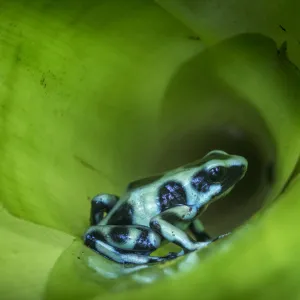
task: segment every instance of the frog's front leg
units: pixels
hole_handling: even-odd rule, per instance
[[[99,194],[94,197],[91,202],[90,221],[90,225],[92,226],[98,224],[103,218],[105,212],[108,213],[116,203],[119,199],[119,197],[115,195],[107,194]]]
[[[204,227],[202,223],[199,219],[195,219],[191,224],[189,228],[193,235],[194,235],[198,242],[205,242],[212,241],[212,239],[205,231]]]
[[[196,242],[191,239],[184,231],[179,228],[181,224],[189,223],[193,221],[197,213],[196,209],[184,205],[171,208],[152,218],[150,222],[150,227],[168,241],[173,243],[179,246],[186,252],[194,251],[208,245],[211,241],[203,242]]]
[[[150,256],[150,253],[156,250],[160,245],[161,241],[161,237],[151,229],[145,226],[135,225],[99,225],[90,227],[85,234],[84,239],[85,245],[102,255],[118,263],[143,264],[158,262],[170,259],[168,256],[164,257],[160,257]]]

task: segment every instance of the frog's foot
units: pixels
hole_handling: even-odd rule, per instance
[[[90,225],[92,226],[97,224],[103,219],[105,211],[107,213],[108,213],[116,203],[119,199],[119,197],[115,195],[107,194],[98,194],[93,198],[91,202],[90,221]]]
[[[167,256],[162,257],[164,262],[165,261],[173,260],[182,256],[186,254],[191,252],[192,251],[186,252],[183,250],[181,250],[181,251],[177,253],[175,252],[171,252],[166,255]]]
[[[199,219],[195,219],[191,224],[189,227],[194,236],[198,242],[205,242],[212,241],[211,237],[209,236],[207,232],[205,232],[204,227],[202,223]]]
[[[211,241],[214,242],[215,242],[232,234],[233,233],[229,232],[218,236]]]
[[[179,254],[183,251],[181,251],[177,253],[175,252],[171,252],[167,254],[167,255],[163,257],[165,260],[170,260],[180,257],[178,256],[182,256]]]
[[[175,252],[171,252],[166,255],[167,256],[162,257],[164,262],[165,261],[173,260],[180,257],[193,252],[201,249],[207,246],[211,242],[208,242],[204,244],[203,243],[199,244],[199,247],[197,249],[193,250],[182,249],[182,250],[177,253]]]
[[[169,253],[167,256],[171,258],[171,257],[176,258],[192,252],[195,251],[199,250],[207,246],[212,243],[217,241],[230,235],[232,233],[230,232],[220,235],[213,239],[208,239],[207,242],[200,242],[196,243],[197,247],[197,249],[191,251],[186,249],[182,249],[180,252],[176,253]]]

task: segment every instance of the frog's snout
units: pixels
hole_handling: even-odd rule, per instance
[[[236,161],[239,162],[238,164],[234,166],[236,179],[240,180],[241,179],[244,177],[247,171],[248,167],[248,163],[247,159],[241,156],[236,156]]]
[[[242,165],[241,167],[242,173],[242,177],[246,174],[247,170],[247,165]]]

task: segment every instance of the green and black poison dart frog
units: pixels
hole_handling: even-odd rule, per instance
[[[201,222],[197,217],[206,209],[209,204],[223,197],[231,191],[237,182],[243,178],[246,172],[248,163],[244,156],[230,155],[223,151],[216,150],[210,152],[201,159],[160,175],[138,180],[131,183],[122,197],[109,194],[99,194],[93,198],[91,204],[90,227],[84,235],[84,244],[105,257],[118,263],[139,264],[145,264],[170,260],[189,252],[205,247],[214,240],[205,232]],[[149,255],[161,246],[162,242],[171,242],[183,248],[179,253],[170,253],[164,257]],[[189,231],[193,234],[197,241],[193,240],[185,231]]]

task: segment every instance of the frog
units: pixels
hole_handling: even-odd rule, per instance
[[[243,156],[231,154],[221,150],[212,150],[199,159],[159,174],[136,180],[129,184],[121,197],[113,194],[98,194],[91,199],[90,216],[90,224],[83,236],[84,245],[106,258],[116,263],[123,264],[140,265],[164,262],[175,259],[183,255],[206,247],[219,238],[212,238],[206,231],[199,217],[203,214],[210,204],[225,197],[246,174],[248,163],[247,159]],[[155,256],[151,254],[166,243],[171,243],[180,247],[180,252],[171,252],[163,256]]]

